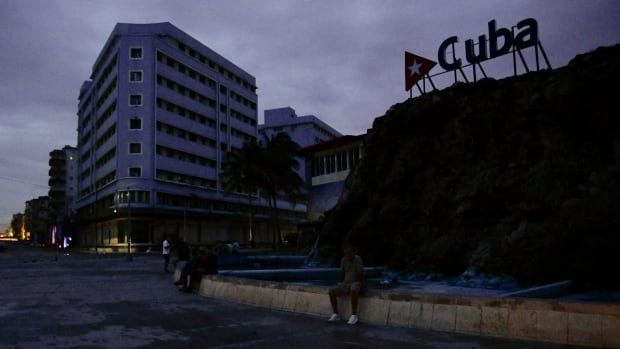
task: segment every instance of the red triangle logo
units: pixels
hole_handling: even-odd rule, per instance
[[[416,82],[429,73],[429,72],[437,63],[429,59],[413,54],[409,52],[405,51],[405,90],[407,91],[411,89]]]

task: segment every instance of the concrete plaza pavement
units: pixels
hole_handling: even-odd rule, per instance
[[[354,328],[343,323],[329,324],[325,319],[283,312],[271,311],[180,292],[172,284],[171,275],[162,272],[163,260],[157,256],[135,256],[132,263],[117,255],[100,256],[79,254],[60,255],[32,247],[10,245],[0,256],[0,348],[417,348],[421,349],[432,348],[476,349],[489,348],[577,348],[562,345],[505,340],[419,330],[366,325],[362,323]]]

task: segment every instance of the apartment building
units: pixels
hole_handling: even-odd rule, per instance
[[[247,220],[242,215],[249,210],[245,195],[223,195],[220,171],[225,153],[257,138],[257,89],[255,77],[171,24],[167,22],[151,24],[117,24],[94,63],[91,76],[80,88],[78,111],[78,198],[76,203],[80,225],[77,241],[80,245],[117,248],[131,240],[134,246],[159,244],[164,235],[198,243],[232,239],[247,241]],[[269,229],[261,219],[267,217],[265,203],[257,198],[258,226],[254,227],[255,239],[270,241]],[[304,217],[305,205],[294,206],[283,202],[280,206],[284,220],[293,224]]]
[[[75,211],[75,201],[77,197],[78,189],[78,164],[77,147],[72,147],[67,145],[61,149],[56,149],[49,153],[50,157],[49,164],[50,168],[49,173],[49,190],[48,195],[50,199],[50,208],[52,216],[72,216]]]

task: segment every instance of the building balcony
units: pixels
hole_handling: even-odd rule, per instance
[[[176,69],[173,69],[163,63],[158,66],[158,71],[161,75],[179,83],[209,98],[216,99],[216,95],[215,90],[202,83],[198,80],[194,79],[183,73],[178,72]],[[207,74],[201,73],[205,76]]]
[[[183,174],[212,180],[216,180],[217,176],[216,169],[200,165],[200,164],[188,162],[162,156],[157,156],[156,160],[157,168],[163,170],[171,172],[175,172]]]
[[[157,85],[157,96],[162,98],[168,101],[181,106],[185,108],[207,116],[215,116],[215,109],[211,107],[201,103],[196,100],[184,96],[164,86]]]
[[[257,127],[246,123],[231,116],[230,118],[231,120],[230,125],[234,128],[244,132],[252,136],[256,136],[257,128]]]
[[[107,96],[100,106],[97,110],[99,112],[102,112],[108,109],[113,102],[117,100],[118,90],[118,88],[115,88],[115,90]],[[98,116],[100,116],[101,115],[97,112]]]
[[[208,126],[208,124],[202,124],[197,121],[193,121],[188,118],[184,118],[171,112],[169,112],[163,109],[158,109],[157,120],[162,122],[197,134],[215,140],[217,136],[215,126],[213,127]],[[215,117],[212,115],[204,115],[215,123]]]
[[[48,172],[49,177],[51,177],[55,179],[65,180],[65,172],[64,170],[59,168],[53,167]]]
[[[48,163],[50,167],[63,166],[64,166],[66,162],[64,153],[61,151],[55,150],[50,153],[50,159]]]
[[[50,178],[47,185],[53,188],[57,187],[62,188],[66,185],[66,181],[64,178],[59,178],[55,177],[51,178]]]
[[[54,194],[53,196],[51,191],[49,194],[50,195],[50,199],[53,204],[53,205],[60,206],[65,206],[65,197],[64,192],[54,192]]]
[[[258,120],[257,114],[257,110],[253,109],[250,107],[245,105],[241,102],[239,102],[231,97],[230,99],[230,103],[229,108],[235,109],[236,110],[246,115],[251,118],[254,118],[254,120]]]
[[[213,160],[217,160],[217,150],[209,145],[204,145],[177,137],[177,136],[167,134],[159,132],[157,136],[157,144],[166,147],[200,156]]]

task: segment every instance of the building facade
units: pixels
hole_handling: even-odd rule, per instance
[[[56,149],[50,152],[49,169],[49,190],[48,194],[49,200],[49,222],[52,236],[51,243],[54,244],[58,241],[71,236],[75,233],[75,223],[73,217],[75,213],[75,206],[78,190],[78,149],[67,145],[61,149]]]
[[[289,135],[290,138],[302,148],[305,148],[316,144],[332,140],[342,136],[339,132],[315,116],[314,115],[298,116],[293,108],[289,107],[284,107],[280,108],[270,109],[264,111],[264,124],[259,125],[259,142],[263,142],[265,137],[271,138],[274,135],[283,132]],[[300,166],[297,172],[302,179],[306,179],[306,165],[304,160],[301,156],[298,160]]]
[[[30,238],[34,242],[40,244],[49,244],[51,240],[50,220],[49,201],[50,201],[48,196],[41,196],[25,202],[24,221],[24,230],[26,239]]]
[[[270,137],[275,134],[282,132],[287,133],[291,138],[303,148],[319,143],[328,141],[342,136],[339,132],[315,116],[313,115],[298,116],[293,108],[289,107],[281,107],[283,108],[268,109],[264,111],[264,124],[259,125],[259,131],[262,136]]]
[[[354,136],[346,135],[327,142],[321,143],[301,149],[306,161],[307,175],[306,179],[308,195],[308,206],[307,217],[309,222],[318,221],[325,212],[332,209],[337,203],[342,193],[345,182],[351,171],[362,158],[362,145],[364,137],[363,135]]]
[[[48,184],[50,188],[48,194],[50,201],[50,209],[52,214],[56,216],[72,216],[75,211],[75,201],[78,191],[78,180],[77,176],[78,168],[78,163],[77,148],[73,147],[67,145],[61,149],[56,149],[50,152],[50,157],[49,164],[50,168],[49,173],[49,180]]]
[[[132,240],[135,245],[159,244],[165,235],[198,243],[226,239],[246,240],[247,223],[243,213],[248,210],[246,197],[239,195],[225,196],[222,190],[221,166],[224,153],[257,138],[257,109],[256,78],[168,22],[152,24],[117,24],[95,62],[90,79],[84,82],[80,90],[78,112],[78,197],[76,206],[80,223],[78,243],[87,246],[119,246]],[[305,206],[295,207],[282,203],[284,219],[293,222],[303,218]],[[255,237],[261,239],[260,218],[266,216],[265,204],[259,201],[258,220]]]
[[[25,229],[25,218],[23,213],[17,213],[12,215],[11,226],[12,229],[14,233],[14,236],[19,240],[26,240],[30,238]]]

